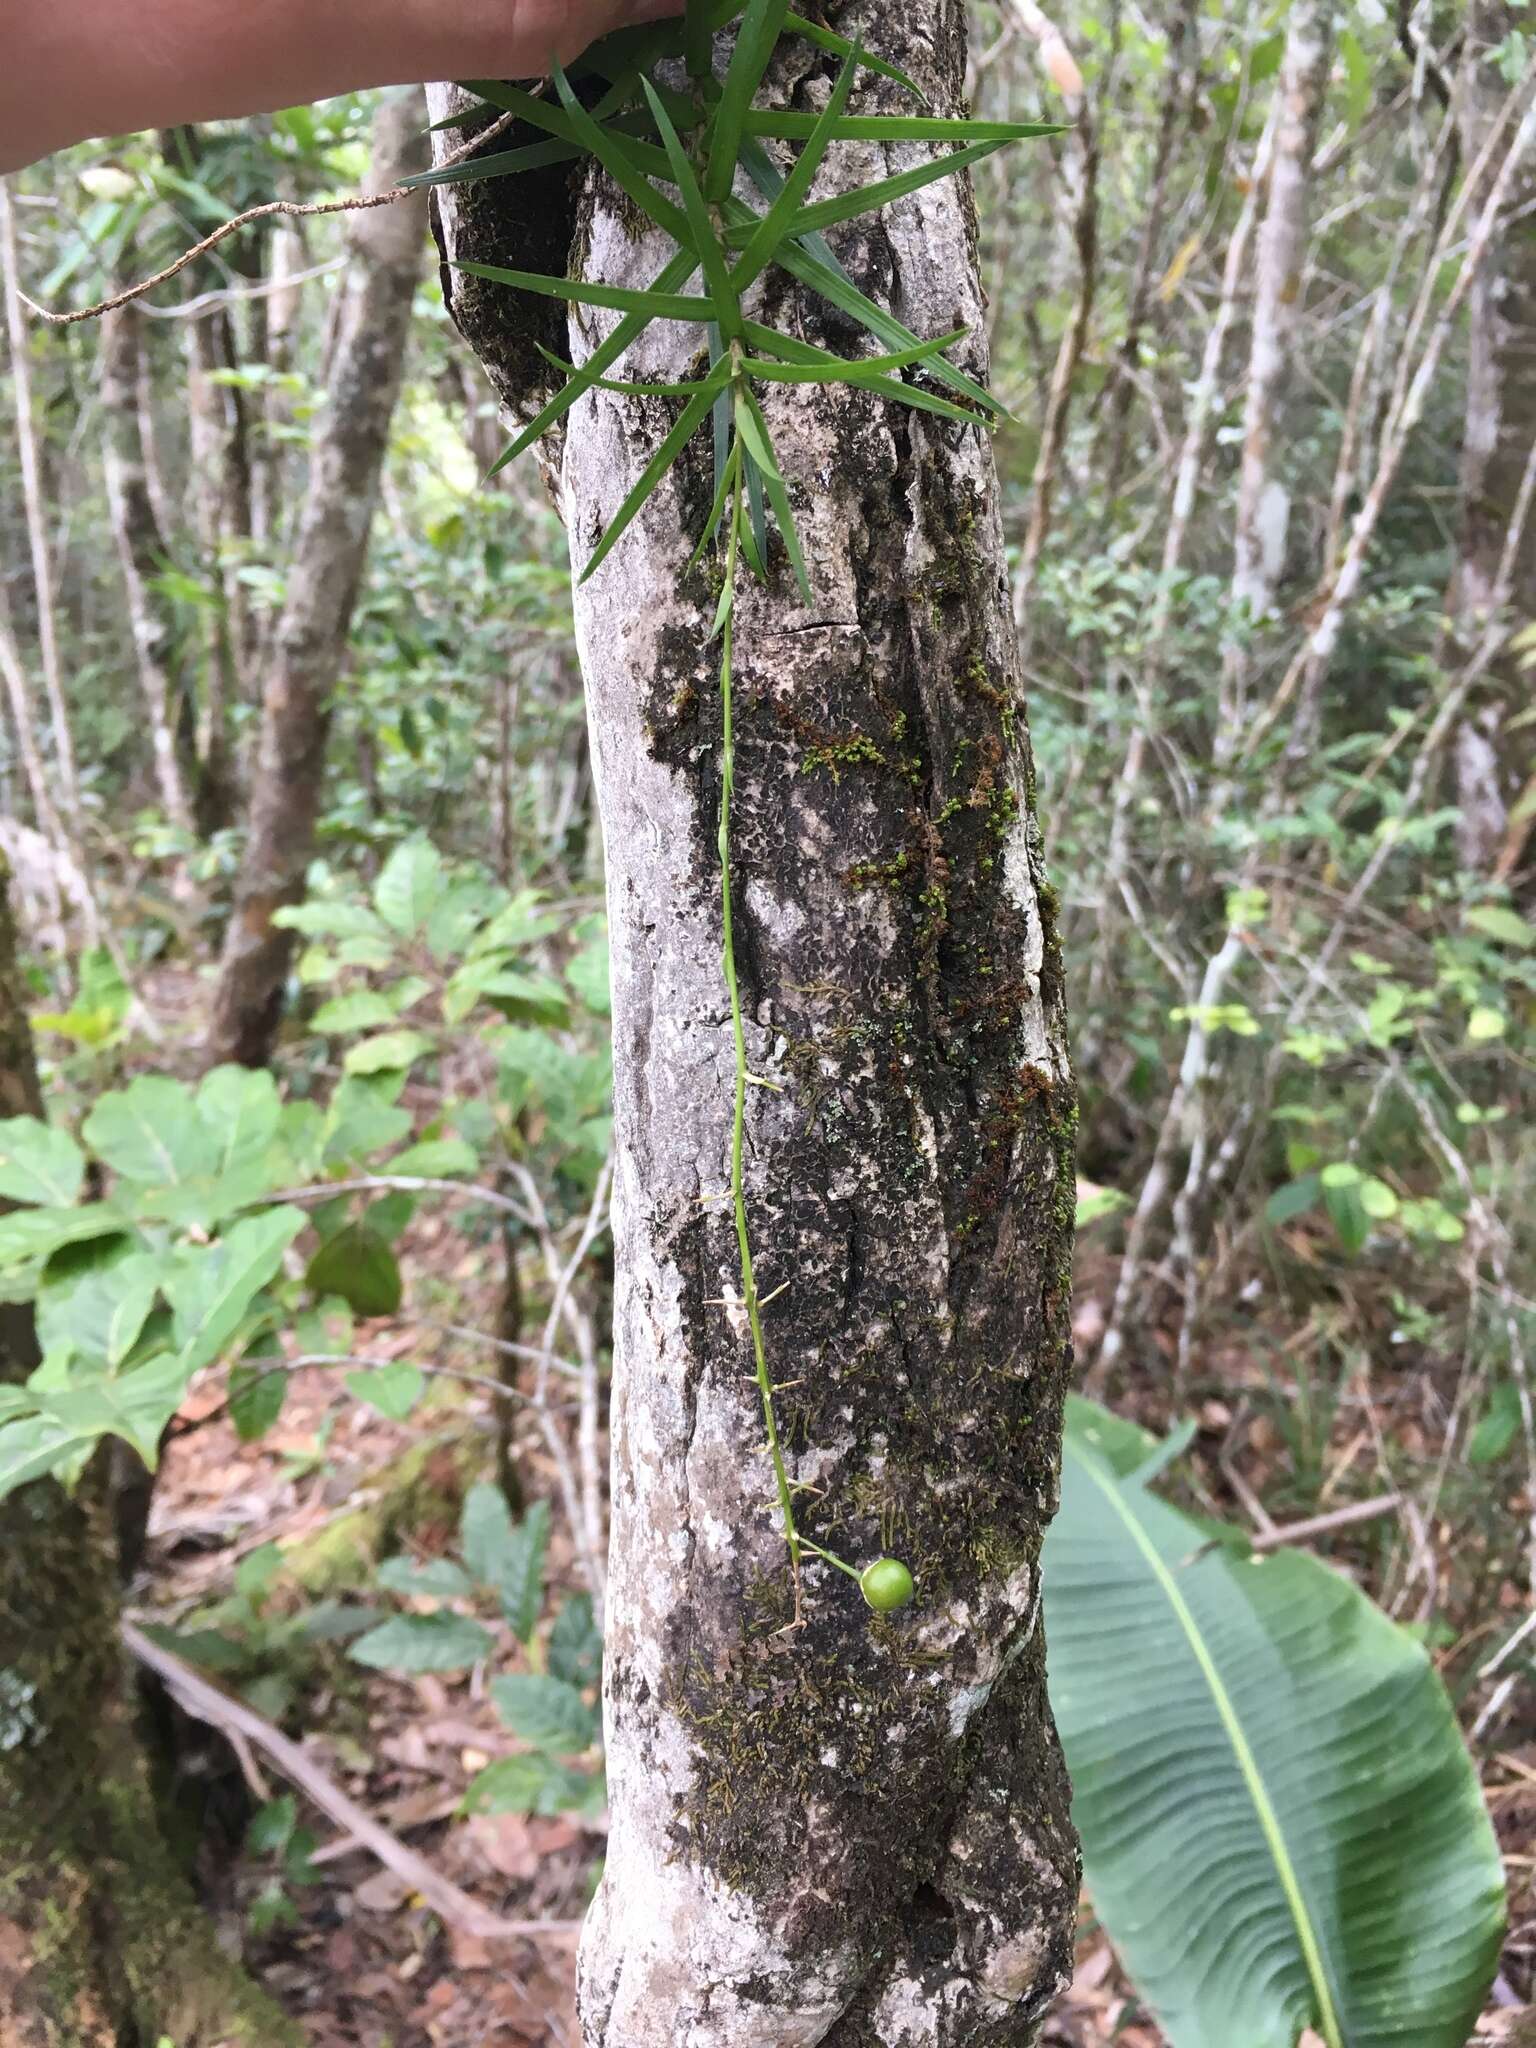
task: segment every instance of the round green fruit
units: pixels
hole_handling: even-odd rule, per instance
[[[915,1589],[912,1574],[906,1565],[893,1557],[880,1557],[864,1568],[859,1577],[860,1588],[867,1603],[872,1609],[882,1612],[894,1611],[907,1606],[913,1600]]]

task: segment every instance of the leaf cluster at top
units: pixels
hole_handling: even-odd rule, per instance
[[[766,576],[766,506],[771,507],[803,595],[811,594],[787,492],[754,384],[852,384],[886,399],[965,424],[989,424],[1001,410],[981,385],[944,358],[965,330],[923,340],[856,288],[823,237],[825,228],[869,213],[969,167],[1009,142],[1059,132],[1052,124],[945,118],[926,113],[851,116],[846,110],[858,71],[872,71],[922,96],[906,75],[775,0],[690,0],[685,19],[613,35],[589,51],[569,76],[554,68],[555,99],[513,85],[478,80],[466,86],[480,102],[516,115],[546,139],[423,174],[413,184],[462,183],[584,158],[594,160],[676,248],[645,289],[633,289],[461,260],[457,269],[531,293],[619,312],[621,318],[580,368],[551,357],[567,381],[504,451],[498,469],[552,428],[585,391],[596,388],[683,399],[682,409],[598,542],[582,572],[585,580],[603,561],[707,417],[713,417],[716,490],[700,551],[718,531],[738,469],[747,491],[753,519],[743,547],[754,574]],[[851,361],[750,318],[745,296],[772,264],[861,325],[882,345],[879,353]],[[826,108],[818,114],[759,110],[753,105],[779,40],[785,33],[803,37],[842,60]],[[706,331],[709,368],[702,377],[674,382],[619,382],[606,374],[656,319],[692,323]],[[812,202],[810,191],[833,143],[948,143],[945,154],[856,189]],[[713,72],[714,36],[741,16],[723,78]],[[685,61],[691,90],[679,92],[653,73],[669,59]],[[763,147],[767,139],[803,144],[786,175]],[[925,369],[951,396],[906,381],[901,372]],[[738,194],[739,173],[760,195],[761,211]],[[589,109],[572,82],[585,79],[598,95]]]

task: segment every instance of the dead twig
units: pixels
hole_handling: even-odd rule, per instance
[[[446,1925],[483,1940],[571,1935],[582,1923],[572,1920],[509,1920],[488,1910],[402,1842],[337,1785],[306,1751],[253,1709],[219,1689],[178,1656],[153,1641],[132,1621],[121,1623],[121,1638],[131,1657],[162,1680],[182,1708],[194,1718],[263,1753],[284,1777],[423,1899]]]
[[[380,192],[355,195],[347,199],[304,203],[278,199],[258,204],[230,218],[158,272],[89,307],[59,313],[42,306],[17,290],[16,299],[36,318],[51,326],[65,327],[93,320],[137,301],[168,282],[245,227],[270,218],[304,219],[352,213],[390,205],[411,195],[412,188],[399,183]],[[448,154],[438,168],[443,170],[463,161],[503,133],[517,117],[509,112]]]

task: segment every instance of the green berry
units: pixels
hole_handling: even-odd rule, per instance
[[[912,1574],[906,1565],[895,1558],[880,1557],[863,1569],[859,1581],[863,1597],[872,1609],[882,1612],[893,1611],[907,1606],[913,1600],[915,1589]]]

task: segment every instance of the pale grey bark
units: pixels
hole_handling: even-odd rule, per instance
[[[391,420],[402,382],[412,303],[425,249],[425,202],[415,198],[355,215],[349,232],[350,256],[327,378],[327,405],[317,428],[284,606],[265,658],[262,721],[251,785],[249,837],[225,943],[209,1036],[210,1062],[266,1063],[279,1024],[293,935],[273,925],[274,911],[301,898],[321,802],[331,697],[345,659],[346,639],[363,573]],[[386,101],[375,119],[370,190],[385,190],[424,161],[422,97],[418,91]]]
[[[81,824],[79,787],[71,726],[65,695],[57,633],[52,557],[47,536],[43,486],[34,411],[28,341],[20,293],[19,264],[14,211],[9,185],[0,177],[0,292],[4,296],[16,431],[36,603],[38,638],[54,745],[59,807],[73,836],[78,839]]]
[[[1257,243],[1254,300],[1243,426],[1244,440],[1237,499],[1232,596],[1258,621],[1269,612],[1284,557],[1290,499],[1275,462],[1284,424],[1282,409],[1302,305],[1302,279],[1307,233],[1309,171],[1326,83],[1331,34],[1331,0],[1292,0],[1278,94],[1278,116],[1269,168],[1266,208]]]
[[[1461,514],[1457,558],[1447,605],[1452,636],[1462,651],[1475,647],[1499,604],[1512,603],[1519,617],[1528,617],[1536,600],[1536,531],[1527,530],[1518,544],[1509,588],[1499,593],[1499,568],[1524,467],[1536,433],[1536,253],[1527,211],[1536,199],[1536,161],[1528,157],[1510,193],[1508,210],[1469,296],[1470,340],[1466,418],[1460,465]],[[1455,755],[1459,848],[1466,865],[1485,874],[1499,865],[1510,833],[1510,810],[1536,760],[1531,734],[1514,719],[1529,706],[1529,679],[1515,656],[1494,664],[1482,700],[1457,733]],[[1465,154],[1475,160],[1501,111],[1508,91],[1492,53],[1520,23],[1524,15],[1504,0],[1477,0],[1468,13],[1468,55],[1460,76],[1458,110]]]
[[[100,366],[104,437],[103,454],[110,520],[123,584],[156,787],[168,818],[188,831],[193,830],[193,812],[177,738],[179,684],[171,666],[172,624],[151,586],[164,561],[164,541],[155,519],[139,432],[142,315],[132,305],[110,311],[102,320]]]
[[[920,1588],[912,1610],[877,1621],[842,1576],[812,1563],[797,1633],[745,1340],[725,1304],[739,1279],[725,1190],[732,1073],[715,851],[720,725],[708,577],[682,575],[710,489],[707,445],[686,461],[576,600],[608,867],[616,1077],[613,1509],[605,1699],[613,1832],[580,1963],[588,2048],[1001,2048],[1030,2042],[1069,1961],[1076,1874],[1064,1779],[1044,1696],[1036,1562],[1054,1495],[1064,1385],[1072,1114],[1052,899],[1042,880],[991,451],[975,430],[945,427],[846,389],[779,393],[767,407],[811,567],[815,605],[804,611],[784,570],[739,600],[735,889],[749,1065],[776,1088],[750,1090],[747,1179],[762,1289],[787,1288],[766,1314],[767,1339],[809,1533],[861,1561],[887,1546],[910,1560]],[[944,183],[841,236],[852,273],[922,335],[983,322],[968,192]],[[673,415],[668,403],[599,392],[580,401],[553,461],[577,572]],[[837,26],[915,73],[939,110],[955,106],[963,73],[963,16],[955,0],[918,0],[906,9],[846,6]],[[584,275],[636,285],[660,268],[666,249],[600,177],[577,181],[570,257]],[[444,252],[526,264],[511,181],[439,193]],[[448,274],[452,307],[517,413],[527,302]],[[773,75],[775,103],[819,104],[829,66],[800,45]],[[663,328],[630,355],[634,375],[676,374],[691,364],[697,336]],[[775,284],[770,317],[848,350],[857,336]],[[836,152],[836,184],[866,183],[919,152],[847,147]],[[580,361],[608,320],[572,318],[568,346]],[[855,95],[861,110],[888,103],[882,83]]]

